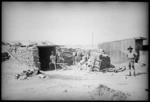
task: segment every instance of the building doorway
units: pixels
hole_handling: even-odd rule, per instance
[[[51,52],[52,51],[53,51],[55,55],[56,51],[56,46],[38,46],[39,54],[39,60],[41,64],[41,70],[46,71],[50,70],[54,70],[54,67],[50,67],[49,65]]]

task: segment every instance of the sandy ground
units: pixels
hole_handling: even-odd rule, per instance
[[[148,92],[144,90],[149,87],[148,86],[148,78],[147,67],[142,67],[138,64],[135,65],[136,69],[137,77],[131,76],[129,78],[128,74],[129,70],[128,69],[123,72],[116,73],[112,72],[107,73],[97,72],[91,72],[89,73],[85,71],[81,71],[77,70],[75,66],[70,66],[70,70],[64,70],[60,69],[52,71],[44,71],[47,75],[47,77],[43,79],[38,78],[37,76],[33,77],[29,80],[19,80],[15,79],[15,74],[17,73],[21,73],[23,70],[30,69],[28,66],[18,63],[12,60],[10,60],[2,62],[2,99],[5,100],[92,100],[94,99],[90,96],[92,95],[92,91],[100,84],[101,84],[105,85],[113,89],[118,90],[128,95],[126,100],[148,100]]]

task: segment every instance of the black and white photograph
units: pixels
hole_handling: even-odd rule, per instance
[[[123,101],[149,101],[149,85],[148,87],[149,65],[148,60],[149,53],[148,49],[149,45],[149,14],[149,2],[126,2],[112,1],[103,2],[105,1],[93,2],[43,2],[30,2],[26,1],[22,2],[12,1],[13,2],[2,1],[2,27],[1,56],[1,99],[4,100],[68,100],[78,100]]]

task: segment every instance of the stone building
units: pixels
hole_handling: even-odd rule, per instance
[[[26,41],[22,42],[24,41],[18,43],[20,43],[19,47],[18,44],[10,43],[10,49],[9,51],[10,53],[18,62],[23,63],[33,68],[37,68],[41,70],[47,70],[51,68],[49,68],[49,64],[50,60],[49,57],[51,53],[52,50],[55,54],[56,52],[56,47],[58,46],[50,42],[46,41],[44,42],[40,41],[36,42]]]

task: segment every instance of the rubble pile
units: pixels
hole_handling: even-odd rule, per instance
[[[24,63],[31,67],[35,67],[40,68],[40,64],[39,60],[38,49],[35,47],[28,47],[30,48],[22,47],[18,47],[16,51],[13,49],[10,50],[10,52],[14,57],[15,55],[15,57],[19,62]]]
[[[98,51],[100,50],[93,50],[95,51],[91,51],[91,58],[90,56],[91,63],[94,63],[92,64],[95,68],[95,70],[103,70],[105,68],[109,68],[111,64],[111,62],[110,58],[107,54],[103,54],[105,53]]]
[[[36,69],[32,71],[30,70],[26,70],[19,74],[16,74],[15,77],[16,79],[21,80],[28,80],[32,78],[33,76],[38,75],[39,78],[46,78],[46,75],[45,74],[40,72],[40,71]]]
[[[76,62],[79,64],[76,64],[80,66],[78,68],[81,70],[96,71],[103,71],[103,69],[109,68],[111,66],[111,62],[110,57],[106,54],[105,54],[103,50],[97,49],[93,49],[95,50],[81,50],[81,52],[77,53],[77,55],[78,61],[76,58]],[[89,53],[90,51],[90,56],[88,60]],[[87,59],[87,61],[85,60]],[[86,56],[86,59],[85,58]]]
[[[98,100],[96,99],[101,100],[124,100],[128,97],[127,96],[125,93],[118,91],[115,90],[108,87],[104,85],[99,85],[95,90],[94,89],[91,97],[93,97],[91,98]]]
[[[116,72],[114,73],[122,72],[126,70],[126,66],[121,66],[117,67],[111,68],[106,68],[101,71],[103,72]]]

